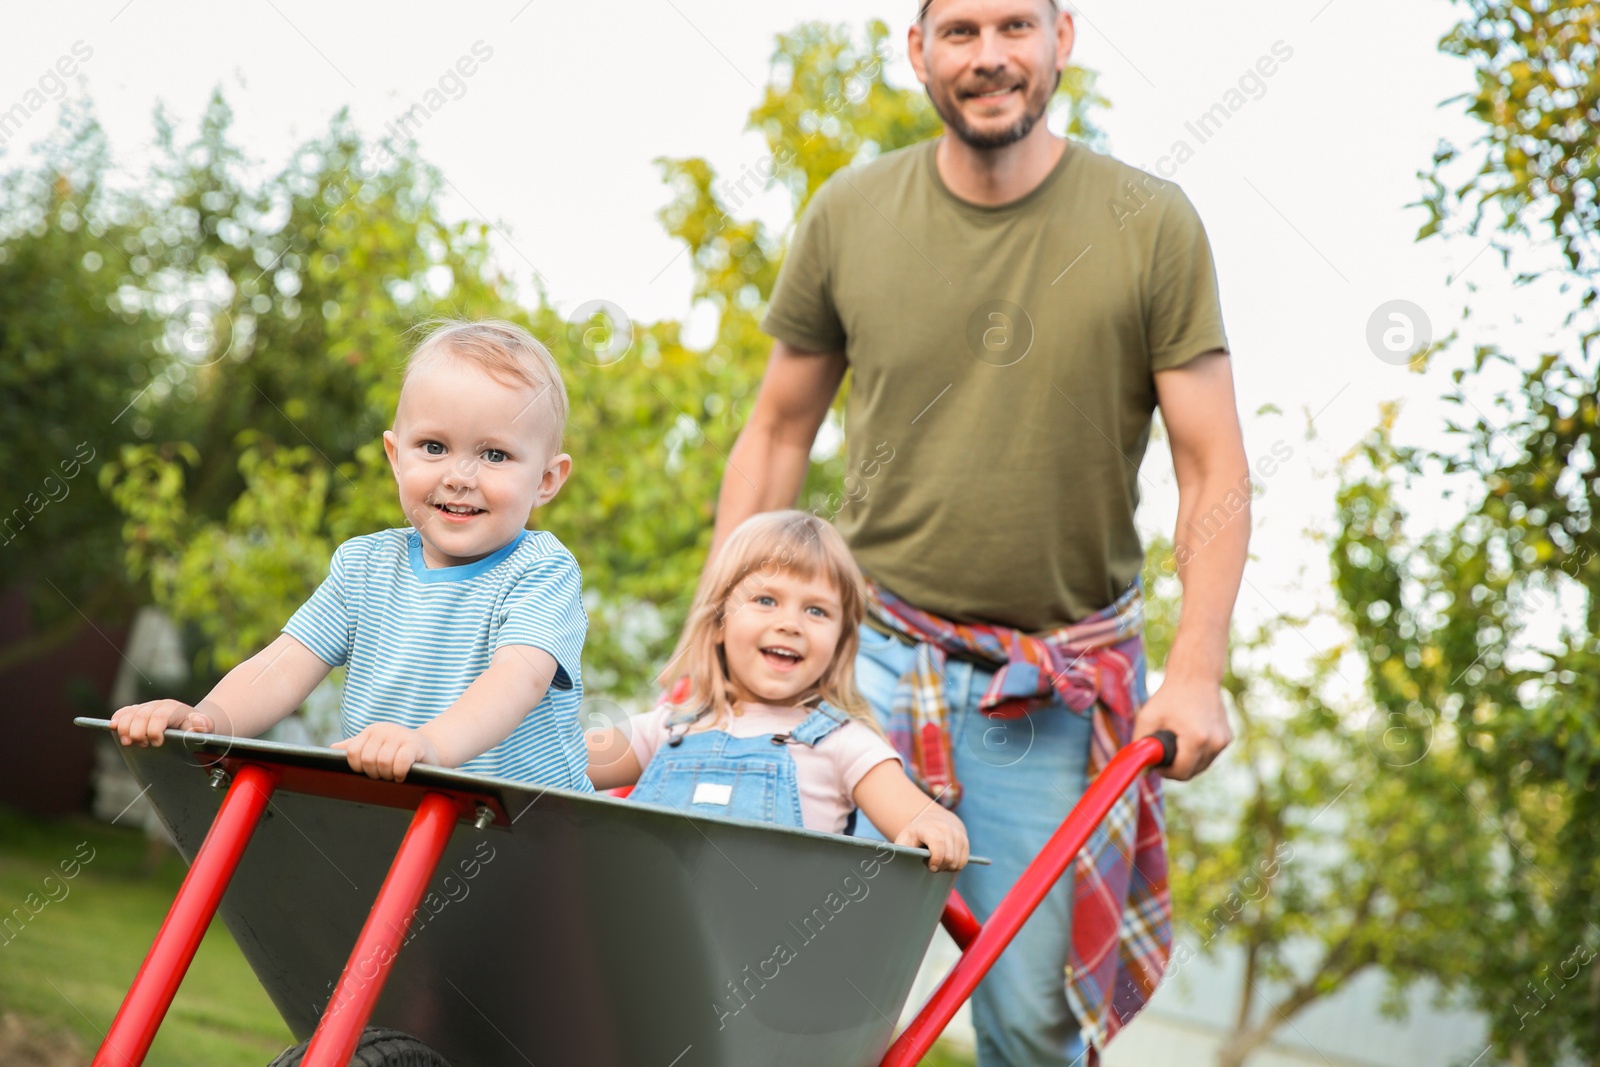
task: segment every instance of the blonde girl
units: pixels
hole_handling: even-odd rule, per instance
[[[930,870],[961,869],[968,859],[967,837],[960,820],[926,796],[904,773],[899,757],[884,739],[853,681],[858,628],[864,613],[860,573],[836,529],[820,518],[796,510],[756,514],[734,530],[713,561],[689,614],[684,645],[685,676],[667,702],[619,727],[589,731],[589,775],[597,789],[633,785],[633,799],[699,814],[748,819],[837,833],[845,830],[856,807],[895,844],[928,848]]]

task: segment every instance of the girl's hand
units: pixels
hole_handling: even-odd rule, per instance
[[[969,853],[968,837],[961,820],[928,796],[905,775],[898,760],[891,758],[878,763],[859,780],[853,795],[856,804],[879,831],[897,845],[929,848],[929,870],[959,870],[967,864]]]
[[[895,838],[894,844],[911,847],[926,847],[930,853],[927,864],[930,871],[950,870],[959,871],[967,864],[969,856],[969,843],[964,826],[959,819],[942,807],[933,805],[907,825]]]
[[[214,733],[214,722],[210,716],[176,700],[164,699],[123,707],[113,714],[111,722],[122,745],[159,746],[163,743],[165,730],[176,727],[188,731]]]
[[[440,765],[441,761],[437,750],[422,732],[391,723],[378,723],[367,727],[353,737],[335,743],[330,747],[345,751],[349,767],[374,779],[381,778],[403,781],[411,767],[418,764]]]

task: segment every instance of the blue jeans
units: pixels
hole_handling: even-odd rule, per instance
[[[1089,719],[1058,705],[1016,720],[984,718],[976,708],[992,674],[965,662],[949,659],[945,680],[954,771],[964,790],[957,812],[968,830],[972,854],[992,859],[993,866],[968,865],[958,877],[957,888],[980,921],[984,922],[1065,817],[1085,789],[1090,732]],[[1066,1004],[1064,966],[1069,949],[1072,890],[1070,868],[1008,947],[971,998],[980,1067],[1062,1067],[1081,1062],[1084,1050],[1078,1024]],[[897,680],[911,665],[912,649],[863,625],[856,667],[858,688],[882,721],[887,721]],[[880,837],[863,816],[857,831],[861,837]]]

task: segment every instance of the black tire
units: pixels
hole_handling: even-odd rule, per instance
[[[450,1067],[449,1063],[438,1053],[415,1038],[396,1030],[381,1028],[368,1028],[363,1033],[350,1062],[350,1067]],[[268,1067],[298,1067],[302,1063],[309,1041],[286,1050],[271,1063]]]

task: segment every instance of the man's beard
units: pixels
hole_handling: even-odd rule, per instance
[[[1000,130],[981,132],[968,125],[957,103],[953,99],[947,108],[929,85],[926,89],[930,101],[948,129],[970,147],[980,150],[991,150],[1005,147],[1026,137],[1047,112],[1050,101],[1061,82],[1063,72],[1057,71],[1053,84],[1048,91],[1034,95],[1031,87],[1025,103],[1025,113],[1016,122]]]

